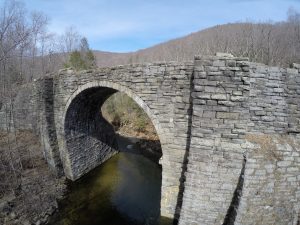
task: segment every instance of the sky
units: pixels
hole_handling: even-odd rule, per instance
[[[46,14],[50,18],[49,31],[62,34],[67,27],[74,26],[79,32],[79,33],[87,38],[92,49],[97,50],[116,52],[128,52],[149,47],[168,40],[184,36],[203,29],[220,24],[249,21],[257,22],[268,21],[270,20],[274,22],[286,20],[287,14],[287,10],[291,7],[300,12],[300,0],[142,0],[52,0],[25,0],[26,8],[30,11],[40,11]],[[5,0],[0,0],[1,3]]]

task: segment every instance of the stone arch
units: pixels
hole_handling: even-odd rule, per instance
[[[100,164],[115,154],[113,139],[114,133],[112,128],[102,116],[101,118],[100,108],[109,96],[118,91],[126,94],[131,98],[146,112],[153,124],[160,139],[162,148],[163,148],[164,136],[161,130],[159,122],[156,116],[145,102],[129,88],[119,84],[108,81],[94,81],[83,85],[77,88],[68,99],[63,112],[62,120],[64,137],[63,140],[63,147],[60,152],[63,163],[65,174],[70,179],[75,180]],[[99,113],[99,117],[97,121],[93,120],[95,113]],[[89,155],[85,154],[83,148],[89,149]],[[101,148],[102,153],[96,150],[96,148]],[[111,144],[107,142],[112,141]]]

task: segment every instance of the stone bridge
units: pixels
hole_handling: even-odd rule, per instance
[[[45,158],[52,170],[74,181],[97,166],[116,153],[113,129],[101,115],[100,107],[109,96],[118,91],[126,93],[147,113],[154,125],[160,139],[163,155],[160,161],[162,166],[161,209],[162,216],[170,218],[182,225],[246,224],[285,224],[294,225],[299,224],[298,218],[300,209],[300,80],[299,72],[300,65],[294,64],[291,68],[283,69],[250,62],[245,58],[232,57],[226,54],[217,54],[217,56],[197,56],[193,62],[179,63],[175,62],[146,64],[137,64],[77,72],[70,70],[62,70],[57,74],[45,77],[22,87],[14,99],[14,118],[9,121],[5,120],[5,104],[0,111],[0,127],[5,128],[9,123],[20,129],[31,129],[40,134]]]

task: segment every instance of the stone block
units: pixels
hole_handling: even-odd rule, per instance
[[[217,57],[228,58],[233,58],[234,56],[233,55],[229,53],[225,53],[217,52],[216,55]]]
[[[207,87],[199,85],[195,85],[194,88],[194,89],[196,92],[200,92],[205,91],[205,88]]]
[[[234,60],[226,60],[226,66],[231,67],[236,67],[236,61]]]
[[[216,112],[214,111],[204,111],[202,117],[205,118],[215,118],[216,116]]]
[[[245,97],[241,96],[231,96],[230,99],[231,101],[236,102],[241,102],[245,100]]]
[[[290,74],[295,74],[295,75],[299,74],[299,73],[298,69],[287,68],[287,73]]]
[[[210,106],[217,106],[218,104],[219,103],[215,100],[207,100],[207,105]]]
[[[217,112],[217,116],[216,117],[220,119],[230,119],[237,120],[239,117],[239,113],[222,112],[221,112]]]
[[[243,92],[241,91],[232,91],[232,95],[241,96],[243,95]]]
[[[236,105],[236,103],[229,101],[218,101],[219,104],[222,105],[231,107]]]
[[[225,61],[223,60],[215,60],[217,61],[213,61],[213,66],[218,67],[225,67]]]
[[[257,116],[264,116],[268,113],[266,111],[260,110],[258,111],[254,111],[254,114]]]
[[[243,66],[242,69],[244,72],[249,72],[250,70],[249,66]]]
[[[291,161],[279,161],[278,163],[277,161],[277,166],[280,167],[287,167],[291,165]]]
[[[208,100],[206,99],[211,99],[211,95],[207,93],[197,92],[193,92],[192,95],[192,97],[202,99]]]
[[[269,122],[271,122],[275,120],[275,118],[271,116],[263,116],[261,117],[262,121]]]
[[[221,137],[224,138],[230,138],[228,139],[234,138],[238,138],[239,137],[238,134],[234,134],[230,133],[228,134],[221,134]]]
[[[282,88],[275,88],[273,89],[275,93],[283,93],[286,91]]]
[[[226,100],[227,98],[226,94],[212,94],[211,97],[211,99],[218,100]]]

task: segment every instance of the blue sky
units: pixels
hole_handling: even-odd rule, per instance
[[[50,18],[49,31],[57,33],[63,33],[66,27],[75,26],[80,33],[88,38],[91,48],[98,50],[121,52],[133,51],[151,46],[168,40],[186,35],[214,25],[249,20],[257,22],[270,20],[275,21],[281,21],[286,19],[287,10],[291,7],[293,7],[300,12],[300,0],[149,0],[145,1],[139,0],[31,0],[25,0],[26,7],[30,10],[43,11]]]

